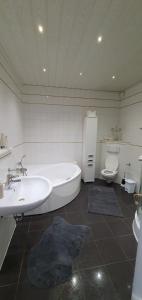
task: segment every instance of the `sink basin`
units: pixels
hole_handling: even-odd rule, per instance
[[[12,184],[12,188],[9,190],[5,190],[4,192],[4,196],[0,201],[0,216],[5,216],[23,213],[33,209],[39,206],[44,203],[52,192],[52,183],[47,179],[41,176],[27,176],[18,178],[21,181],[13,183]]]

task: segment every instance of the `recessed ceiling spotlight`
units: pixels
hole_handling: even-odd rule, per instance
[[[43,71],[44,72],[48,71],[47,70],[44,66]]]
[[[112,75],[112,79],[116,79],[116,76],[114,75]]]
[[[43,33],[44,30],[42,25],[38,25],[38,31],[41,33]]]
[[[101,43],[103,38],[101,35],[100,36],[99,35],[97,39],[98,43]]]
[[[80,72],[80,76],[84,75],[82,74],[84,73]]]

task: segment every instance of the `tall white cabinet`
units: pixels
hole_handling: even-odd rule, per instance
[[[88,111],[84,121],[83,138],[83,144],[82,171],[82,175],[84,182],[93,182],[95,179],[95,174],[96,156],[96,152],[97,132],[97,121],[96,112],[94,111]]]

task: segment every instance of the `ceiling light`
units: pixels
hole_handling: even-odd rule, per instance
[[[47,69],[45,68],[43,68],[43,72],[46,72]]]
[[[100,36],[99,35],[97,39],[98,43],[101,43],[103,38],[101,35]]]
[[[82,74],[84,73],[80,72],[80,76],[84,75]]]
[[[115,79],[117,77],[114,75],[112,75],[112,79]]]
[[[43,31],[43,26],[42,25],[38,25],[38,31],[41,33],[43,33],[44,29]]]

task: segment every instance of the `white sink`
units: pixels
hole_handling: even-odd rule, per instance
[[[26,176],[24,177],[17,178],[21,180],[21,181],[13,183],[10,190],[5,190],[4,192],[4,196],[0,201],[0,216],[5,216],[23,213],[33,209],[39,206],[45,202],[52,191],[52,183],[47,179],[43,177],[39,176]]]

